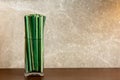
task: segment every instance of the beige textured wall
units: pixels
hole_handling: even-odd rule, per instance
[[[24,67],[24,21],[23,16],[26,14],[34,13],[38,13],[43,14],[47,16],[47,19],[45,27],[45,67],[51,67],[49,68],[58,67],[120,67],[120,0],[0,0],[0,68],[19,68]]]

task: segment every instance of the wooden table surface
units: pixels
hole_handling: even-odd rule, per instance
[[[24,69],[0,69],[0,80],[120,80],[120,69],[118,68],[52,68],[54,69],[45,68],[44,73],[45,74],[44,77],[29,77],[25,78],[24,75]]]

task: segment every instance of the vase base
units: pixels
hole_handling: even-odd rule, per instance
[[[24,77],[31,76],[44,76],[44,73],[32,72],[31,73],[27,73],[23,74],[26,76]]]

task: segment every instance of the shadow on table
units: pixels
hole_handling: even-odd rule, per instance
[[[23,80],[44,80],[44,77],[34,76],[28,76],[30,77],[25,77],[25,79]]]

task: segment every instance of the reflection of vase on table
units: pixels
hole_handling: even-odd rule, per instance
[[[44,57],[44,26],[46,17],[38,14],[29,14],[31,15],[26,15],[24,19],[25,19],[25,76],[34,75],[38,75],[43,76],[43,71],[44,65],[43,61],[44,63],[43,55]]]

